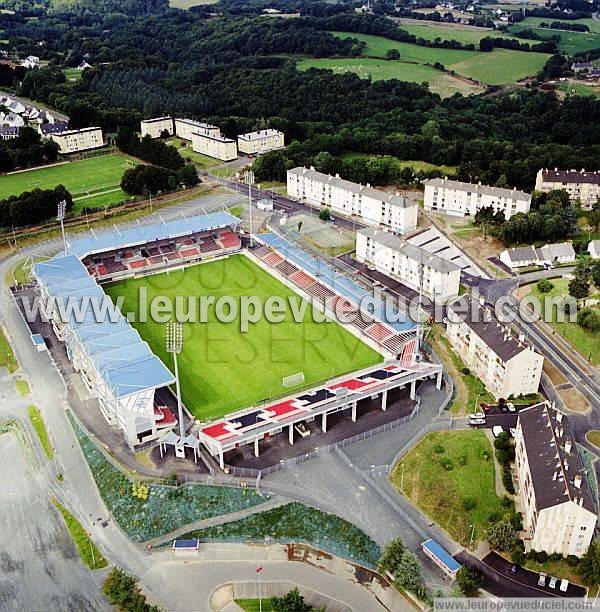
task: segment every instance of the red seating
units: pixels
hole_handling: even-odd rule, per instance
[[[220,239],[221,245],[222,243],[223,248],[237,248],[241,246],[241,242],[238,236],[232,232],[228,231],[222,233]]]
[[[203,242],[199,245],[201,253],[206,253],[220,249],[216,242],[212,236],[208,236],[203,238]]]
[[[171,425],[177,424],[177,419],[173,413],[168,407],[164,406],[154,406],[154,415],[161,417],[156,420],[156,425],[159,427],[165,427]]]
[[[314,279],[303,271],[298,271],[291,275],[290,278],[292,281],[302,288],[306,288],[315,283]]]
[[[129,264],[130,268],[134,269],[138,269],[147,266],[148,264],[147,260],[143,259],[139,260],[137,260],[129,262]]]
[[[284,260],[284,259],[279,253],[271,252],[270,252],[263,258],[266,263],[274,267]]]
[[[192,248],[188,249],[182,250],[180,252],[181,256],[186,258],[199,255],[200,251],[196,248]]]
[[[365,330],[367,335],[371,336],[374,339],[379,342],[381,342],[392,335],[394,333],[380,323],[375,323],[370,327]]]
[[[291,277],[292,274],[299,271],[299,268],[298,268],[289,262],[284,260],[275,266],[276,269],[281,272],[284,276]]]

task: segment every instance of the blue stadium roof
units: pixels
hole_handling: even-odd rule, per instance
[[[121,230],[113,229],[91,232],[73,237],[69,237],[67,241],[70,254],[82,258],[90,254],[134,246],[139,244],[183,236],[193,233],[218,229],[228,225],[235,226],[240,223],[240,219],[223,210],[211,213],[166,221],[160,221],[145,225],[139,223],[133,227]]]
[[[378,298],[373,298],[372,294],[362,286],[343,275],[322,260],[311,256],[284,239],[274,234],[261,234],[257,237],[266,244],[277,249],[287,258],[317,278],[323,284],[357,304],[365,297],[370,297],[375,307],[374,316],[399,332],[406,331],[416,328],[416,324],[395,307],[392,309],[394,316],[399,321],[387,320],[385,303]]]
[[[33,272],[39,278],[43,278],[44,286],[48,287],[76,279],[81,279],[89,277],[89,273],[79,258],[74,255],[61,256],[59,255],[53,259],[33,265]]]
[[[457,561],[433,539],[430,539],[422,543],[422,547],[428,550],[444,565],[452,572],[458,571],[461,567],[461,564]]]

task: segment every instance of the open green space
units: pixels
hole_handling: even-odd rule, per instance
[[[258,612],[262,609],[262,612],[272,612],[273,608],[270,601],[270,598],[264,598],[262,601],[262,606],[258,599],[236,599],[235,601],[237,605],[241,607],[244,612]]]
[[[69,411],[68,416],[103,501],[119,526],[130,539],[137,542],[160,536],[192,522],[236,512],[261,504],[269,499],[268,495],[261,496],[252,489],[205,485],[187,485],[178,487],[158,485],[147,485],[147,494],[144,499],[134,495],[134,483],[105,456],[104,452],[93,443],[79,426]]]
[[[67,81],[71,81],[71,82],[80,80],[82,77],[83,72],[80,70],[76,68],[67,68],[63,69],[63,71],[67,80]]]
[[[121,178],[126,169],[135,164],[134,160],[125,156],[116,154],[102,156],[37,168],[13,173],[0,176],[0,200],[35,188],[46,189],[52,189],[59,184],[63,184],[71,194],[74,200],[74,210],[80,210],[84,207],[96,207],[125,200],[129,197],[120,188]]]
[[[567,314],[561,323],[557,319],[557,308],[552,308],[552,312],[551,316],[546,317],[545,298],[568,298],[568,286],[569,280],[564,278],[560,279],[551,279],[554,288],[548,293],[544,294],[539,291],[536,284],[531,285],[531,292],[539,301],[541,305],[541,311],[543,319],[557,331],[568,342],[593,364],[596,365],[600,363],[600,332],[592,332],[582,327],[576,321],[570,322]],[[595,305],[593,309],[599,309]]]
[[[559,90],[564,92],[568,95],[589,96],[600,97],[600,87],[594,87],[585,83],[581,83],[576,81],[570,81],[564,82],[559,84]]]
[[[293,318],[290,300],[300,308],[302,298],[243,255],[235,255],[228,258],[189,267],[184,270],[143,278],[120,281],[106,286],[107,293],[115,300],[119,295],[124,297],[123,311],[137,311],[138,289],[146,287],[149,305],[156,296],[165,296],[172,304],[189,296],[214,296],[216,301],[225,296],[232,298],[239,307],[242,296],[256,296],[263,305],[272,295],[285,299],[285,310],[280,323],[271,323],[264,317],[249,326],[247,333],[241,333],[238,317],[229,324],[218,321],[213,307],[207,308],[206,322],[183,323],[184,347],[178,360],[183,402],[194,416],[202,420],[218,418],[237,409],[292,392],[282,385],[282,378],[303,371],[306,386],[313,385],[337,375],[370,366],[382,360],[380,355],[334,321],[316,322],[313,318],[314,310],[309,305],[297,323]],[[173,359],[165,350],[165,324],[149,321],[133,324],[153,350],[169,367]]]
[[[477,48],[481,39],[485,37],[492,37],[515,38],[514,36],[489,29],[482,28],[474,29],[463,29],[454,27],[450,27],[432,22],[426,22],[422,25],[418,24],[401,24],[400,29],[404,30],[420,38],[433,41],[437,39],[446,40],[453,40],[465,44],[474,44]]]
[[[21,259],[8,270],[5,275],[5,284],[11,287],[18,285],[23,285],[29,282],[31,275],[31,263],[38,263],[46,260],[49,258],[44,256],[35,257],[29,257]]]
[[[336,35],[343,38],[350,36],[364,41],[367,45],[363,51],[363,55],[384,57],[389,49],[398,49],[401,60],[379,63],[379,70],[371,75],[374,80],[389,78],[403,78],[410,81],[419,82],[428,79],[422,78],[410,78],[411,72],[406,68],[408,77],[401,77],[402,70],[395,65],[412,61],[422,64],[432,64],[439,62],[448,70],[452,70],[457,74],[490,85],[501,85],[515,82],[526,77],[534,75],[542,69],[550,54],[531,52],[526,52],[497,48],[490,52],[470,51],[426,47],[410,43],[397,42],[383,37],[342,32],[337,32]],[[362,76],[368,76],[367,58],[359,60],[337,60],[339,62],[354,62],[355,72]],[[303,69],[304,63],[311,60],[305,60],[298,64],[299,69]],[[328,60],[335,67],[336,60]],[[312,60],[319,62],[324,60]],[[434,78],[430,74],[429,79]]]
[[[456,540],[464,546],[468,546],[471,539],[471,526],[474,526],[473,543],[484,540],[492,519],[497,521],[514,511],[503,507],[501,498],[496,495],[493,450],[483,430],[433,432],[428,434],[401,459],[391,474],[392,484],[425,514],[447,531]]]
[[[19,367],[11,346],[2,328],[0,326],[0,367],[6,368],[9,373],[15,372]]]
[[[283,543],[301,542],[367,567],[374,568],[380,556],[380,550],[376,543],[362,531],[344,519],[296,502],[292,502],[283,506],[252,515],[244,519],[190,532],[181,538],[197,538],[202,541],[233,542],[262,542],[267,541]]]
[[[555,18],[551,18],[528,16],[517,25],[536,26],[543,22],[547,23],[563,21],[567,24],[576,24],[587,25],[592,33],[600,34],[600,21],[588,18],[573,20],[562,20]]]
[[[419,160],[402,160],[395,158],[398,168],[401,169],[408,167],[412,167],[415,172],[429,172],[434,170],[438,170],[443,173],[449,175],[455,174],[457,167],[448,165],[438,165]],[[353,159],[368,160],[378,157],[378,156],[355,152],[345,152],[340,155],[341,158],[346,160]]]
[[[468,83],[432,67],[417,63],[409,63],[401,61],[388,61],[383,59],[365,58],[343,58],[339,59],[303,59],[296,63],[298,70],[307,70],[311,68],[329,69],[338,74],[349,72],[355,73],[362,78],[369,78],[374,81],[381,80],[396,79],[411,82],[420,83],[427,82],[432,92],[437,93],[442,97],[448,97],[456,93],[461,93],[465,95],[481,93],[483,89],[470,83]]]
[[[600,47],[600,34],[597,32],[574,32],[557,29],[542,28],[537,26],[537,24],[532,22],[527,23],[523,22],[509,27],[509,32],[516,32],[528,28],[533,30],[538,34],[542,36],[547,37],[559,35],[560,39],[558,46],[559,50],[569,55],[573,55],[577,53],[584,53],[590,50]],[[545,20],[541,18],[528,17],[525,21],[531,19],[540,22]],[[553,20],[546,19],[545,22],[548,23]]]
[[[30,394],[30,388],[28,383],[25,379],[19,378],[15,380],[15,385],[18,393],[22,396],[26,396]]]
[[[586,433],[586,438],[589,443],[592,444],[597,447],[598,450],[600,450],[600,430],[591,430]]]
[[[89,537],[87,533],[78,520],[64,507],[57,500],[53,499],[52,502],[61,515],[73,540],[81,558],[85,565],[92,570],[106,567],[108,564],[107,560],[103,557],[99,550]]]
[[[192,143],[179,138],[174,137],[166,140],[166,143],[175,147],[183,158],[191,161],[197,166],[201,168],[207,168],[222,163],[220,160],[195,152],[192,147]]]
[[[30,420],[37,434],[43,449],[48,459],[52,461],[54,450],[50,440],[49,435],[40,410],[32,405],[28,407],[28,412]]]

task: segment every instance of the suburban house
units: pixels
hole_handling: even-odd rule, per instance
[[[44,137],[50,137],[51,134],[55,134],[64,132],[69,130],[69,126],[68,122],[58,121],[54,123],[48,123],[42,124],[38,126],[38,132]]]
[[[175,133],[179,137],[186,140],[192,141],[192,135],[195,133],[201,133],[219,137],[221,133],[219,128],[213,125],[192,120],[184,118],[174,118]]]
[[[87,61],[84,60],[77,66],[77,70],[82,71],[87,70],[85,69],[91,68],[91,66]]]
[[[446,324],[446,335],[454,351],[462,360],[483,382],[488,390],[497,398],[507,398],[536,393],[539,386],[544,358],[527,344],[523,335],[516,337],[509,326],[498,321],[491,309],[465,295],[448,304]]]
[[[517,247],[506,249],[500,253],[499,259],[507,266],[512,269],[531,266],[554,266],[560,264],[575,262],[576,256],[572,243],[568,242],[561,243],[547,244],[538,248],[532,245],[525,247]]]
[[[553,170],[541,169],[537,172],[535,189],[544,192],[549,192],[553,190],[563,190],[567,192],[571,201],[579,201],[583,209],[588,209],[592,207],[600,197],[600,171],[571,170],[560,171],[556,168]]]
[[[388,232],[374,228],[367,228],[357,232],[356,240],[356,257],[358,261],[375,267],[378,271],[397,278],[405,285],[416,291],[421,287],[424,295],[436,302],[445,302],[459,294],[461,268],[457,265],[408,242],[404,238]]]
[[[589,254],[589,256],[593,259],[600,259],[600,240],[592,240],[589,244],[587,250]]]
[[[102,131],[100,127],[89,127],[76,130],[68,130],[50,134],[50,138],[59,144],[59,153],[66,154],[102,147],[104,143]]]
[[[13,113],[15,112],[10,112],[3,118],[2,123],[9,127],[21,127],[25,125],[25,121],[20,115]]]
[[[544,402],[519,411],[515,437],[516,462],[519,486],[518,494],[523,507],[523,523],[526,534],[524,541],[526,550],[544,551],[549,554],[582,556],[587,550],[593,537],[597,519],[597,508],[588,483],[583,463],[578,451],[573,431],[566,415],[552,407],[549,402]]]
[[[287,191],[290,196],[307,201],[313,205],[329,207],[333,213],[337,213],[347,216],[355,216],[364,223],[368,225],[388,227],[392,232],[404,234],[413,230],[417,227],[418,206],[415,202],[403,197],[398,193],[389,193],[372,188],[370,184],[364,185],[351,182],[340,178],[337,174],[333,176],[318,172],[313,168],[298,167],[287,171]]]
[[[509,189],[479,184],[468,183],[441,178],[436,178],[421,181],[425,188],[424,199],[424,207],[426,211],[437,212],[459,216],[473,216],[484,207],[490,207],[503,212],[507,220],[517,212],[528,213],[531,203],[531,195],[513,188]]]
[[[284,133],[277,130],[271,129],[266,129],[238,135],[238,148],[241,153],[249,155],[264,153],[273,150],[284,148]]]
[[[0,126],[0,140],[7,140],[15,138],[19,135],[20,127],[6,127]]]
[[[141,137],[148,136],[152,138],[158,138],[165,132],[169,134],[170,136],[174,134],[174,126],[173,117],[165,116],[141,121],[140,124]]]
[[[576,62],[571,65],[571,70],[577,74],[577,73],[586,72],[591,69],[593,68],[593,64],[590,62]]]
[[[223,161],[231,161],[237,159],[237,145],[235,140],[224,137],[220,133],[216,134],[208,131],[199,131],[191,134],[193,151]]]

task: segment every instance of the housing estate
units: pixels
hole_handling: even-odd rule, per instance
[[[266,129],[238,135],[238,148],[241,153],[248,155],[261,154],[273,150],[284,148],[284,133],[274,129]]]
[[[600,171],[592,172],[583,170],[559,170],[556,168],[553,170],[541,169],[537,172],[535,189],[544,192],[549,192],[555,190],[563,190],[567,192],[571,201],[579,201],[583,208],[588,209],[592,207],[600,197]]]
[[[103,146],[103,136],[101,128],[97,127],[89,127],[76,130],[68,130],[50,134],[50,138],[58,143],[60,153],[67,154],[91,149],[98,148]]]
[[[192,147],[194,151],[222,161],[231,161],[237,159],[237,146],[235,140],[224,137],[220,133],[202,132],[194,132],[192,135]]]
[[[217,136],[221,134],[220,130],[217,126],[185,118],[174,118],[174,124],[175,134],[179,137],[186,140],[192,141],[192,135],[195,133],[201,133],[214,136]]]
[[[152,138],[160,138],[165,132],[171,137],[174,133],[174,122],[172,117],[164,116],[165,117],[160,117],[144,120],[140,122],[140,129],[142,137],[149,136]]]

